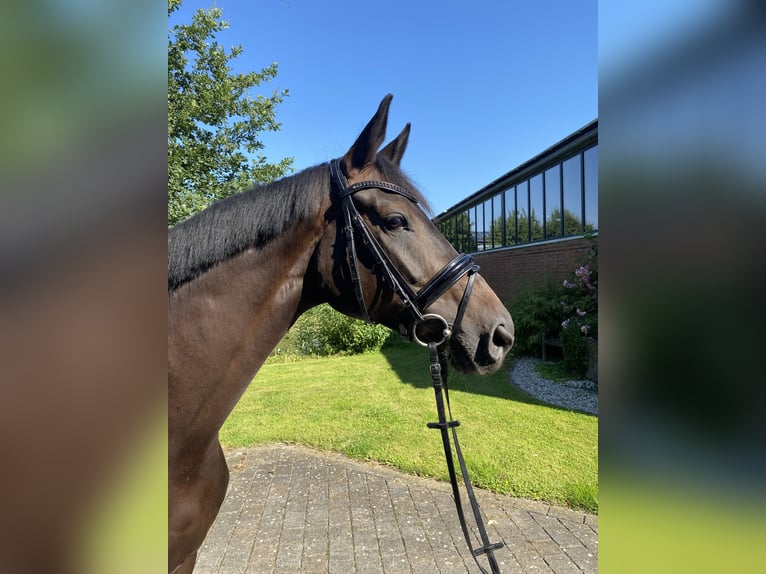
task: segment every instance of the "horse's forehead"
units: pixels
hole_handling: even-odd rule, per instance
[[[394,210],[407,214],[416,213],[420,213],[427,216],[419,204],[401,194],[391,191],[372,187],[366,189],[360,190],[356,195],[358,201],[365,206],[366,209],[372,209],[380,212]]]
[[[376,165],[373,163],[365,166],[360,170],[353,177],[349,177],[349,183],[351,184],[367,180],[383,180],[383,175],[380,169],[378,169]]]

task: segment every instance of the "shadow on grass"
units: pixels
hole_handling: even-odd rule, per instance
[[[511,352],[506,359],[505,364],[496,372],[490,375],[467,375],[456,371],[450,366],[448,379],[450,390],[476,394],[546,407],[556,410],[569,411],[567,409],[546,403],[527,394],[514,386],[509,379],[514,359]],[[429,353],[427,349],[416,344],[405,341],[395,335],[382,347],[381,352],[402,381],[414,387],[426,389],[433,387],[429,365]]]

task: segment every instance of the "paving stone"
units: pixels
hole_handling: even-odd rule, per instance
[[[480,572],[467,547],[457,519],[450,484],[406,475],[384,466],[354,461],[333,453],[324,453],[297,446],[270,445],[261,447],[231,450],[226,455],[232,474],[226,500],[199,553],[195,574],[279,574],[283,573],[326,574],[476,574]],[[491,542],[504,542],[506,546],[494,553],[502,572],[528,574],[597,573],[598,517],[584,512],[476,490]],[[485,556],[478,559],[488,569]]]
[[[532,515],[535,519],[543,528],[553,541],[562,547],[569,547],[581,545],[580,541],[570,532],[558,518],[551,516]]]
[[[538,520],[535,520],[535,516],[542,516],[534,512],[528,511],[514,511],[510,516],[512,521],[518,526],[525,540],[535,541],[536,540],[547,540],[551,537],[540,524]]]
[[[597,572],[597,550],[581,546],[579,547],[573,547],[564,549],[567,554],[580,569],[584,572]]]
[[[578,567],[558,544],[553,541],[550,540],[546,541],[538,541],[531,543],[543,558],[547,565],[557,574],[578,574],[582,571]]]

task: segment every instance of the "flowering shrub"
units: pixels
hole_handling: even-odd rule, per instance
[[[574,321],[582,335],[597,338],[598,324],[598,289],[597,270],[589,264],[585,264],[574,271],[575,281],[563,280],[563,286],[570,292],[565,294],[560,303],[565,312],[570,315],[561,323],[562,328],[566,328]]]
[[[561,323],[561,337],[564,348],[564,360],[566,369],[579,374],[584,374],[587,367],[588,356],[587,339],[598,340],[598,245],[593,245],[588,255],[587,262],[575,270],[570,278],[563,281],[564,293],[561,299],[560,304],[566,317]]]

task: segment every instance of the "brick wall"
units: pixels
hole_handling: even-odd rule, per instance
[[[480,272],[502,300],[507,303],[520,288],[538,284],[548,279],[562,282],[578,266],[583,263],[591,244],[587,239],[574,238],[482,253],[476,253],[472,255],[474,259],[481,267]]]

